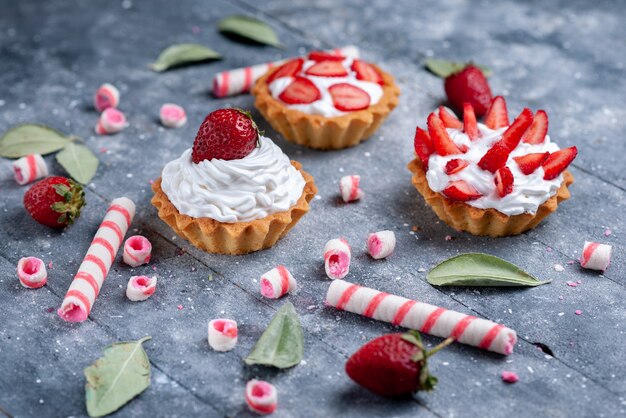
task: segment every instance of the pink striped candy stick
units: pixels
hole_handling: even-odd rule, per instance
[[[19,185],[24,185],[44,177],[48,176],[48,168],[46,163],[42,156],[38,154],[30,154],[19,159],[13,162],[14,178]]]
[[[81,322],[86,320],[101,288],[135,214],[135,205],[132,200],[122,197],[113,200],[103,220],[98,229],[83,261],[80,266],[58,311],[58,315],[65,320],[71,322]]]
[[[295,279],[287,269],[282,264],[265,273],[261,278],[261,294],[265,297],[273,299],[279,298],[286,294],[294,291],[297,287],[297,283]]]
[[[292,58],[282,60],[221,72],[215,75],[213,79],[213,95],[219,98],[241,94],[249,91],[253,84],[271,68],[275,66],[280,65]],[[357,47],[353,46],[346,46],[328,51],[335,54],[353,58],[359,58],[359,51]]]
[[[583,268],[603,271],[607,269],[610,263],[612,247],[609,245],[585,241],[582,255],[580,261],[580,263]]]
[[[389,294],[340,280],[334,280],[329,287],[326,297],[326,305],[411,329],[443,338],[451,337],[462,343],[506,355],[511,354],[517,339],[515,331],[494,322],[424,303]]]

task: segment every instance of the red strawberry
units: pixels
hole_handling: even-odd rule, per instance
[[[473,106],[469,103],[465,103],[464,106],[463,117],[463,121],[464,131],[472,141],[479,137],[479,133],[475,114]]]
[[[340,83],[330,86],[328,90],[332,97],[334,106],[341,111],[353,111],[365,109],[370,106],[370,97],[368,93],[357,87],[347,83]]]
[[[449,161],[448,161],[446,165],[444,170],[445,174],[450,175],[459,172],[468,166],[469,164],[466,160],[460,159],[453,159]]]
[[[414,139],[414,148],[417,155],[422,162],[424,169],[427,170],[428,168],[428,161],[430,156],[434,151],[434,146],[428,132],[424,130],[419,127],[416,127],[416,131]]]
[[[446,128],[461,129],[463,128],[463,123],[454,115],[447,111],[444,106],[439,106],[439,116],[443,123]]]
[[[509,194],[513,191],[514,180],[514,176],[509,168],[505,166],[497,170],[495,174],[495,183],[499,196],[503,197]]]
[[[508,147],[511,151],[517,147],[524,133],[531,125],[533,121],[533,115],[529,108],[524,108],[520,114],[503,134],[501,139]]]
[[[308,104],[321,99],[321,93],[314,83],[307,78],[296,76],[293,82],[278,96],[281,101],[290,104]]]
[[[241,159],[248,155],[257,145],[259,137],[259,131],[250,114],[240,109],[228,108],[217,110],[209,114],[205,119],[199,129],[193,145],[192,156],[193,163],[199,163],[205,160],[219,159],[228,160]]]
[[[485,125],[489,128],[494,130],[499,129],[503,127],[509,126],[508,112],[505,99],[501,96],[496,96],[493,100],[485,117]]]
[[[476,190],[473,186],[466,182],[462,180],[452,181],[443,191],[443,194],[449,199],[454,201],[458,201],[462,202],[474,200],[479,198],[483,195]]]
[[[569,165],[575,158],[578,152],[576,147],[574,145],[573,147],[565,148],[551,154],[543,164],[544,174],[544,180],[551,180],[559,176]]]
[[[446,340],[431,350],[427,352],[422,343],[420,335],[416,330],[403,334],[397,333],[384,335],[369,342],[363,346],[348,359],[345,369],[350,378],[363,387],[379,395],[389,397],[404,397],[421,390],[429,391],[435,388],[437,379],[429,374],[427,360],[438,351],[453,341],[451,338]]]
[[[332,53],[330,53],[323,51],[313,51],[309,53],[308,58],[311,60],[318,62],[330,60],[333,61],[342,61],[346,58],[344,56]]]
[[[71,224],[74,220],[80,216],[81,209],[85,205],[84,192],[82,186],[70,179],[59,176],[50,176],[34,184],[24,195],[23,203],[26,210],[35,220],[41,224],[54,228],[63,228]]]
[[[526,175],[532,174],[536,169],[544,163],[551,153],[546,152],[544,153],[532,153],[517,157],[512,158],[516,161],[521,172]]]
[[[356,78],[359,80],[367,81],[376,83],[383,86],[384,82],[383,77],[375,67],[361,60],[355,59],[353,63],[351,68],[356,74]]]
[[[492,93],[486,78],[480,69],[472,64],[468,64],[464,69],[445,78],[444,87],[449,101],[457,110],[461,110],[465,102],[471,103],[474,108],[477,117],[483,116],[486,112],[492,100]]]
[[[306,70],[305,74],[310,75],[316,76],[331,77],[343,77],[348,75],[348,71],[344,68],[341,61],[326,60],[317,63],[313,65]]]
[[[268,77],[267,82],[269,84],[276,79],[284,77],[293,77],[297,75],[301,71],[304,61],[303,59],[299,58],[297,59],[291,60],[286,63],[282,65]]]
[[[449,136],[443,123],[439,117],[433,113],[431,113],[428,118],[427,125],[428,123],[428,130],[436,151],[438,155],[444,156],[448,155],[461,154],[462,152]]]
[[[533,144],[538,144],[543,142],[547,133],[548,129],[548,117],[545,111],[541,110],[538,110],[535,115],[532,124],[524,134],[522,138],[522,142]]]

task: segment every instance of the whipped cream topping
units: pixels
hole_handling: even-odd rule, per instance
[[[367,81],[357,80],[355,72],[350,69],[355,58],[347,57],[342,63],[343,67],[348,71],[348,75],[344,77],[332,77],[314,76],[305,74],[306,70],[317,62],[310,60],[306,60],[303,65],[301,72],[297,75],[308,79],[317,87],[321,95],[320,99],[309,104],[289,104],[283,103],[286,107],[309,114],[321,115],[325,117],[334,117],[343,115],[349,113],[337,109],[334,105],[333,101],[328,89],[332,85],[340,83],[347,83],[362,89],[370,96],[370,106],[379,102],[383,94],[383,89],[379,84]],[[273,97],[278,99],[278,97],[293,81],[295,77],[281,77],[273,81],[269,86],[270,91]]]
[[[303,176],[291,163],[289,158],[268,138],[260,136],[259,145],[245,158],[234,160],[205,160],[197,164],[192,162],[192,148],[185,150],[180,157],[168,163],[163,170],[161,187],[173,205],[183,214],[196,218],[207,217],[223,223],[245,222],[263,218],[274,213],[286,211],[297,202],[302,194],[305,183]]]
[[[481,169],[477,164],[494,143],[500,140],[503,133],[507,128],[492,130],[479,122],[480,137],[473,142],[462,130],[448,128],[447,131],[453,141],[458,145],[464,145],[470,149],[464,154],[441,156],[433,153],[429,158],[428,165],[429,169],[426,174],[429,187],[436,192],[442,192],[451,181],[463,180],[475,187],[483,196],[475,200],[464,202],[468,205],[482,209],[492,208],[510,216],[524,213],[535,214],[538,208],[542,204],[557,192],[563,180],[562,174],[552,180],[544,180],[544,170],[540,167],[534,172],[528,175],[522,173],[513,158],[531,153],[555,152],[561,149],[554,143],[550,142],[550,137],[546,135],[544,142],[539,144],[530,144],[521,142],[510,154],[506,165],[511,171],[514,177],[513,191],[502,198],[498,194],[494,180],[495,175],[488,171]],[[459,172],[449,175],[445,174],[446,162],[459,157],[470,164]]]

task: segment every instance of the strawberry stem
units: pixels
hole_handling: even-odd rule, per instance
[[[441,343],[436,346],[431,350],[427,351],[425,351],[425,358],[429,358],[431,356],[435,354],[442,349],[446,347],[455,341],[455,339],[451,337],[449,337]]]

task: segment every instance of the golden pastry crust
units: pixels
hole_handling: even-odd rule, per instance
[[[166,223],[179,235],[195,246],[205,251],[212,253],[236,255],[245,254],[271,247],[291,229],[309,209],[309,203],[317,192],[313,177],[303,170],[300,163],[291,160],[292,165],[301,173],[305,181],[302,195],[296,203],[287,211],[274,213],[263,218],[247,222],[223,223],[207,217],[201,218],[194,218],[180,213],[170,201],[161,187],[161,180],[160,176],[153,184],[152,188],[155,194],[150,202],[158,209],[158,216]]]

